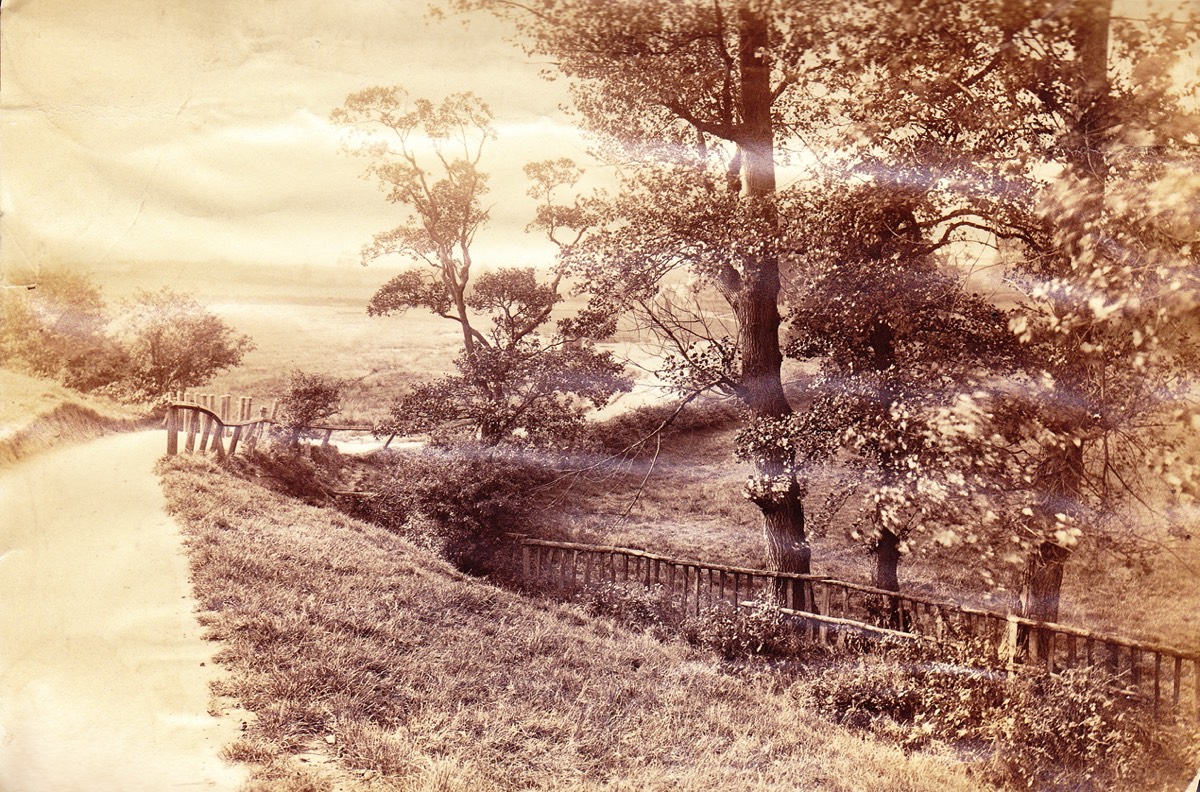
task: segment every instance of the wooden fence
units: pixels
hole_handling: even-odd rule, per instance
[[[253,450],[269,427],[276,424],[277,403],[272,403],[271,409],[260,407],[256,416],[252,397],[239,397],[235,403],[231,395],[176,393],[173,401],[168,405],[166,421],[167,437],[167,455],[174,455],[180,452],[180,433],[184,436],[183,450],[188,453],[211,451],[219,458],[235,454],[240,446]],[[334,431],[360,432],[371,431],[373,427],[350,425],[313,425],[304,430],[323,432],[322,445],[328,445]],[[229,442],[228,451],[224,443],[228,436]]]
[[[755,599],[775,603],[821,643],[843,642],[848,634],[887,635],[948,645],[972,643],[987,652],[996,665],[1010,670],[1038,665],[1052,672],[1088,667],[1105,668],[1125,691],[1146,698],[1157,712],[1169,710],[1180,714],[1190,709],[1200,721],[1200,653],[1052,623],[1034,621],[1009,614],[968,607],[911,594],[897,593],[817,575],[802,575],[680,560],[628,548],[548,541],[518,537],[522,575],[530,585],[568,594],[605,582],[642,585],[684,613],[697,615],[721,602],[740,607]]]

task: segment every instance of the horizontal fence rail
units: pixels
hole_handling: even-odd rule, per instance
[[[261,407],[255,415],[252,397],[238,397],[236,403],[232,395],[196,394],[180,392],[176,394],[168,406],[166,419],[167,439],[167,455],[174,455],[180,452],[180,433],[184,436],[183,451],[190,453],[204,453],[211,450],[219,459],[236,454],[239,446],[253,451],[265,432],[276,425],[277,402],[273,402],[271,408]],[[322,432],[322,446],[329,445],[333,432],[370,432],[374,427],[357,425],[314,425],[304,427],[303,431]],[[228,450],[224,443],[229,438]]]
[[[1054,623],[1034,621],[1010,614],[963,606],[918,595],[893,592],[823,576],[784,573],[677,559],[629,548],[542,540],[514,535],[519,550],[522,577],[531,586],[570,595],[602,583],[642,586],[652,591],[683,613],[694,616],[722,603],[735,607],[760,602],[777,605],[821,643],[843,642],[848,632],[920,640],[949,646],[970,644],[982,649],[999,666],[1011,670],[1038,666],[1054,673],[1076,668],[1106,669],[1124,692],[1146,699],[1156,711],[1188,712],[1200,721],[1200,653]]]

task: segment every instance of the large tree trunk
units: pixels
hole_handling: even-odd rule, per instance
[[[1059,615],[1060,596],[1066,560],[1070,557],[1070,550],[1054,542],[1044,541],[1031,554],[1022,576],[1019,609],[1023,617],[1041,622],[1057,622]],[[1049,632],[1042,629],[1021,625],[1017,635],[1017,653],[1032,662],[1039,662],[1047,657],[1046,651],[1049,646]]]
[[[739,74],[741,86],[741,123],[737,143],[741,151],[743,192],[755,217],[754,232],[763,234],[761,253],[741,261],[741,282],[735,303],[741,356],[740,384],[743,401],[757,418],[781,418],[793,413],[781,384],[782,355],[779,339],[780,317],[778,303],[781,285],[776,237],[778,225],[777,209],[773,201],[776,187],[774,156],[774,132],[771,119],[772,93],[769,64],[764,57],[769,41],[767,20],[746,1],[739,7]],[[773,488],[768,496],[754,499],[762,513],[768,565],[774,571],[807,574],[810,570],[811,551],[806,537],[802,489],[795,477],[790,452],[766,452],[756,463],[759,474],[786,485]],[[781,600],[803,608],[802,586],[780,585],[776,593]]]
[[[1079,180],[1080,193],[1066,242],[1066,251],[1073,262],[1089,255],[1088,227],[1103,213],[1108,167],[1104,152],[1108,133],[1106,119],[1110,89],[1107,72],[1111,0],[1076,0],[1071,11],[1077,73],[1069,76],[1075,78],[1075,120],[1065,139],[1067,172]],[[1063,450],[1053,452],[1043,467],[1044,502],[1039,509],[1043,524],[1051,524],[1058,513],[1079,514],[1086,477],[1084,462],[1085,441],[1080,436],[1083,425],[1091,418],[1086,408],[1080,415],[1064,420],[1058,431],[1065,439],[1079,438],[1079,445],[1067,444]],[[1034,547],[1022,576],[1018,612],[1027,619],[1052,622],[1058,619],[1064,567],[1071,550],[1047,539]],[[1064,371],[1059,376],[1067,392],[1087,393],[1087,371]],[[1029,630],[1019,631],[1021,649],[1028,648]],[[1081,381],[1072,387],[1071,379],[1073,374]]]
[[[900,558],[899,539],[896,534],[886,528],[881,527],[874,550],[875,562],[874,587],[890,591],[899,592],[898,567]]]
[[[874,587],[888,591],[899,592],[898,567],[901,555],[899,537],[890,530],[880,525],[877,542],[873,550],[875,559]],[[885,606],[885,610],[882,616],[885,621],[885,626],[899,630],[907,629],[898,598],[888,596]]]
[[[1022,574],[1020,602],[1021,615],[1038,621],[1055,622],[1059,616],[1060,596],[1065,564],[1070,555],[1069,549],[1051,541],[1044,541],[1038,545],[1032,553]]]

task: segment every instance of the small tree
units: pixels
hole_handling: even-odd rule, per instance
[[[204,385],[219,373],[239,364],[245,354],[255,347],[249,336],[239,334],[227,323],[207,310],[190,296],[164,288],[157,292],[143,291],[127,304],[117,327],[117,337],[129,359],[129,369],[124,379],[125,388],[132,395],[153,399],[160,398],[174,391]]]
[[[459,374],[423,383],[393,406],[391,418],[379,426],[381,434],[466,428],[489,446],[518,435],[533,440],[565,439],[590,407],[603,405],[616,392],[629,387],[616,360],[593,347],[586,323],[573,323],[571,333],[541,334],[560,298],[561,275],[541,284],[530,267],[476,275],[471,245],[488,216],[480,201],[487,191],[487,177],[478,167],[485,144],[495,137],[490,109],[473,94],[456,94],[437,104],[424,99],[410,100],[401,88],[374,88],[352,94],[331,118],[352,130],[351,151],[372,158],[366,175],[377,178],[389,201],[405,208],[404,222],[363,248],[363,263],[394,253],[418,262],[383,285],[368,304],[368,314],[384,316],[421,308],[457,324],[462,332],[462,352],[454,362]],[[584,221],[582,208],[556,208],[552,200],[556,188],[573,186],[580,173],[568,160],[531,165],[526,171],[534,185],[529,194],[542,204],[534,224],[563,248],[578,240]],[[556,236],[573,230],[574,240],[562,241]]]
[[[62,379],[67,386],[88,390],[110,383],[118,376],[122,357],[104,333],[109,320],[102,294],[87,276],[64,271],[47,271],[25,288],[4,289],[3,298],[3,323],[0,332],[0,360],[12,360],[40,375]]]
[[[278,423],[288,430],[289,445],[296,445],[303,431],[317,422],[336,414],[341,408],[341,399],[347,383],[343,380],[295,370],[289,376],[287,392],[280,401],[277,417]]]
[[[454,362],[459,374],[422,383],[393,406],[390,418],[380,426],[381,433],[408,433],[417,431],[467,429],[486,445],[518,440],[539,445],[559,445],[570,442],[581,428],[584,415],[591,408],[603,406],[615,392],[630,389],[622,367],[609,353],[597,351],[588,340],[580,339],[569,341],[560,335],[547,339],[535,332],[547,322],[551,307],[561,299],[550,287],[538,283],[532,269],[512,269],[481,275],[467,298],[467,306],[489,316],[490,332],[481,335],[484,341],[473,353],[464,351]]]

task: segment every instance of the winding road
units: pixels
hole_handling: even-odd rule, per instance
[[[7,792],[165,792],[172,790],[236,790],[246,774],[219,759],[220,748],[235,736],[236,724],[208,715],[213,645],[201,640],[178,527],[166,512],[153,466],[166,449],[162,431],[112,436],[38,455],[0,472],[0,790]]]

